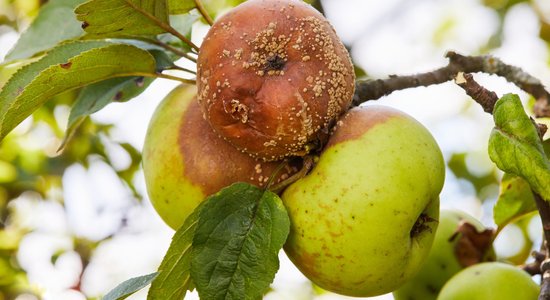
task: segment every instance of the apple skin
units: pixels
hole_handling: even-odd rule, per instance
[[[451,278],[443,287],[437,300],[536,300],[541,289],[526,272],[517,267],[508,264],[497,262],[487,262],[474,265],[464,269]]]
[[[448,280],[454,275],[465,268],[459,261],[456,256],[455,248],[458,241],[458,237],[453,238],[460,223],[464,221],[469,223],[475,227],[480,232],[485,229],[482,223],[467,213],[457,210],[441,210],[440,214],[439,223],[436,233],[433,245],[427,259],[418,274],[393,293],[395,300],[435,300],[441,289]],[[482,261],[495,260],[494,250],[491,248],[486,254]]]
[[[277,160],[284,157],[305,155],[316,144],[319,134],[325,133],[332,124],[350,106],[355,86],[355,74],[349,54],[326,18],[311,6],[299,0],[250,0],[235,7],[217,20],[206,35],[199,52],[197,62],[197,82],[200,103],[207,120],[218,134],[239,149],[263,160]]]
[[[258,161],[238,150],[217,135],[203,118],[196,96],[197,90],[195,86],[183,85],[177,87],[159,104],[150,121],[143,149],[143,167],[146,186],[150,200],[160,217],[173,229],[178,229],[183,223],[186,217],[208,196],[236,182],[246,182],[259,186],[264,186],[281,161],[269,162]],[[273,182],[279,182],[297,171],[297,167],[289,163],[281,172]]]
[[[395,290],[417,273],[429,252],[435,235],[439,211],[439,194],[444,183],[445,166],[442,154],[436,142],[427,129],[414,119],[403,112],[383,106],[355,107],[341,118],[321,155],[317,164],[308,175],[289,186],[281,196],[291,219],[291,231],[284,249],[291,260],[305,276],[322,288],[339,294],[364,297],[380,295]]]

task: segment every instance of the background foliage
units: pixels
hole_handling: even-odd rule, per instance
[[[0,299],[97,299],[124,279],[153,272],[159,264],[172,233],[154,214],[147,201],[142,182],[140,148],[150,112],[175,83],[166,81],[151,83],[150,78],[136,84],[138,77],[98,83],[92,88],[81,88],[58,95],[37,110],[0,143]],[[378,1],[324,0],[322,4],[326,14],[350,49],[361,75],[374,77],[417,72],[444,64],[444,50],[455,49],[471,54],[493,53],[508,62],[524,68],[550,86],[550,8],[547,1],[541,0],[417,1],[412,5],[406,0]],[[499,195],[500,174],[490,162],[486,149],[491,120],[456,87],[445,85],[397,93],[380,102],[396,106],[412,114],[430,128],[443,148],[448,167],[448,177],[442,197],[443,206],[460,208],[473,213],[492,226],[492,207]],[[32,56],[60,41],[85,35],[72,9],[83,0],[0,0],[0,59],[0,88],[4,85],[14,71],[34,60]],[[496,244],[499,256],[519,264],[525,261],[540,239],[532,214],[511,221],[501,212],[501,222],[514,222]],[[302,297],[306,299],[334,297],[310,285],[302,278],[300,287],[284,277],[296,278],[296,273],[280,271],[269,297]],[[199,15],[193,12],[191,16],[173,21],[183,28],[196,21],[193,30],[181,33],[199,43],[208,26],[197,21]],[[212,18],[239,1],[204,0]],[[518,92],[513,86],[488,76],[484,81],[499,92]],[[171,60],[150,48],[157,64],[143,68],[171,68]],[[187,12],[186,1],[178,1],[182,6],[173,6],[174,12]],[[45,28],[39,24],[59,20],[59,27]],[[510,244],[505,239],[521,238],[526,242]],[[396,35],[395,28],[403,26],[412,28]],[[128,101],[147,88],[146,92],[129,103],[111,103]],[[522,185],[508,177],[504,184]],[[152,33],[162,33],[153,23],[150,28]],[[354,7],[366,7],[370,10],[353,12]],[[427,15],[434,20],[430,23],[418,17]],[[20,36],[19,41],[10,53],[6,52]],[[524,104],[533,101],[521,93]],[[78,103],[89,103],[96,99],[86,108]],[[486,26],[478,30],[469,26]],[[134,298],[144,297],[139,292]]]

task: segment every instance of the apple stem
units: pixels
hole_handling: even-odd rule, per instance
[[[444,83],[456,79],[459,72],[468,73],[475,73],[479,72],[501,76],[507,80],[533,96],[537,100],[534,108],[535,116],[540,117],[550,117],[550,93],[547,92],[540,80],[524,71],[518,67],[506,64],[499,59],[490,55],[478,56],[465,56],[449,50],[446,55],[449,60],[448,65],[432,71],[418,74],[401,76],[391,75],[388,79],[364,80],[358,80],[353,98],[353,105],[357,106],[362,103],[371,100],[375,100],[390,94],[394,91],[423,86],[427,86]]]
[[[301,178],[305,177],[313,167],[315,160],[315,158],[311,155],[307,155],[303,157],[302,167],[299,172],[298,172],[284,180],[276,184],[269,186],[269,190],[275,193],[279,193],[281,191],[286,187]]]

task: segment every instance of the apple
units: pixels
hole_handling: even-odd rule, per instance
[[[143,150],[143,167],[148,195],[154,207],[162,219],[173,229],[179,228],[183,223],[185,219],[203,199],[225,187],[237,182],[246,182],[259,186],[264,186],[274,171],[282,162],[266,162],[258,161],[236,149],[216,134],[204,119],[196,98],[196,86],[181,85],[173,90],[159,105],[151,118],[146,137]],[[283,169],[273,182],[279,182],[297,171],[296,165],[289,163]]]
[[[444,183],[445,166],[441,151],[428,130],[412,117],[398,110],[382,106],[354,107],[340,119],[316,165],[308,175],[292,184],[284,191],[282,198],[291,219],[291,231],[284,249],[291,260],[312,282],[329,291],[350,296],[374,296],[394,291],[417,273],[428,254],[436,232],[439,209],[439,194]]]
[[[454,275],[469,265],[469,261],[464,259],[471,256],[463,254],[468,250],[468,245],[473,244],[472,241],[483,240],[483,243],[478,243],[476,249],[479,254],[477,262],[490,261],[495,260],[495,254],[491,244],[492,231],[486,229],[481,222],[464,212],[452,209],[454,210],[442,210],[440,213],[439,224],[436,233],[434,242],[429,255],[418,274],[408,281],[393,293],[395,300],[435,300],[444,284]],[[465,222],[471,225],[475,228],[474,236],[465,234],[461,232],[461,226],[465,226]]]
[[[536,300],[540,291],[539,287],[533,280],[529,274],[517,267],[508,264],[497,262],[487,262],[471,266],[461,271],[451,278],[443,287],[437,299],[438,300]]]
[[[355,75],[349,54],[328,21],[310,5],[298,0],[250,0],[236,7],[217,20],[206,35],[199,52],[197,66],[197,81],[199,100],[206,118],[217,133],[239,149],[263,160],[276,160],[290,156],[303,156],[319,144],[318,140],[326,136],[329,128],[341,114],[349,108],[355,88]]]

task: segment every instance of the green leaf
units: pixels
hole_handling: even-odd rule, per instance
[[[90,115],[100,110],[110,103],[115,102],[124,102],[129,100],[143,92],[150,84],[154,79],[133,76],[129,77],[113,78],[86,86],[80,92],[70,112],[67,129],[64,139],[59,149],[63,149],[72,137],[82,122]]]
[[[178,15],[170,16],[170,22],[171,26],[189,40],[191,40],[192,27],[195,22],[201,18],[197,15],[189,14],[184,14],[182,15]],[[164,34],[159,36],[159,39],[163,42],[182,49],[187,52],[191,51],[191,47],[189,45],[178,38],[170,34]]]
[[[179,300],[183,299],[187,291],[191,291],[194,287],[190,274],[193,236],[194,236],[198,221],[198,217],[203,206],[201,203],[185,221],[183,225],[177,230],[172,239],[170,246],[161,263],[158,270],[159,276],[153,281],[148,294],[147,299],[153,300],[157,299],[172,300]]]
[[[542,196],[545,200],[550,201],[550,162],[545,154],[543,147],[533,122],[525,112],[518,96],[513,94],[508,94],[500,98],[495,105],[493,113],[495,123],[495,127],[492,131],[489,142],[489,154],[491,159],[501,170],[521,177],[527,181],[533,190]]]
[[[84,33],[79,22],[77,21],[74,12],[74,8],[86,0],[51,0],[42,7],[37,16],[27,30],[21,36],[15,45],[6,56],[5,60],[9,61],[26,58],[30,57],[40,52],[51,48],[63,41],[79,37]]]
[[[115,102],[125,102],[139,95],[152,83],[154,79],[136,76],[130,77],[113,78],[90,85],[81,90],[71,110],[64,139],[59,147],[58,151],[63,150],[67,144],[72,138],[77,130],[85,119],[90,115],[102,109],[110,103]],[[163,51],[159,50],[149,50],[156,62],[156,71],[160,72],[174,66],[172,59]]]
[[[191,267],[191,275],[201,298],[206,299],[259,299],[269,287],[279,267],[278,254],[287,237],[290,225],[288,216],[280,198],[275,194],[245,183],[236,183],[207,198],[199,215],[199,219],[193,241],[193,249]]]
[[[82,26],[86,32],[90,37],[109,37],[132,36],[147,36],[160,34],[167,31],[162,27],[168,24],[168,11],[166,5],[166,0],[91,0],[77,7],[75,11],[78,20],[83,22]]]
[[[239,4],[244,2],[244,0],[201,0],[203,5],[205,9],[214,20],[217,14],[222,13],[233,7],[237,6]],[[174,15],[187,13],[188,12],[196,7],[194,0],[168,0],[170,14],[174,14]]]
[[[110,78],[147,74],[155,75],[155,62],[152,56],[146,51],[130,45],[116,44],[100,41],[77,41],[54,48],[41,59],[18,70],[3,87],[0,93],[0,140],[16,126],[50,98],[62,92]]]
[[[537,210],[536,204],[529,184],[523,178],[513,175],[505,174],[501,182],[500,193],[496,203],[493,209],[494,215],[494,220],[496,225],[501,228],[520,217]]]
[[[138,277],[132,278],[123,282],[110,292],[101,299],[103,300],[120,300],[124,299],[138,291],[146,286],[153,281],[158,274],[157,272]]]
[[[183,14],[188,12],[196,7],[194,0],[168,0],[168,2],[170,14]]]

